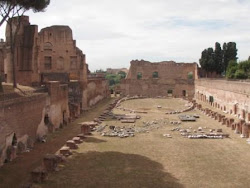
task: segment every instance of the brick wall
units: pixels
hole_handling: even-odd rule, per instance
[[[139,61],[131,61],[131,65],[126,79],[122,81],[121,86],[121,90],[124,95],[136,95],[153,96],[151,97],[160,96],[165,96],[169,94],[169,91],[172,91],[172,95],[176,97],[182,97],[184,96],[189,98],[193,98],[194,94],[194,80],[197,76],[197,63],[176,63],[172,61],[163,62],[157,63],[153,63],[146,61]],[[154,72],[158,74],[158,77],[153,77]],[[190,73],[194,77],[190,79],[188,76]],[[141,78],[138,80],[138,74],[141,74]]]
[[[201,100],[205,102],[207,102],[216,107],[221,109],[222,110],[235,115],[240,118],[242,118],[248,121],[250,121],[250,115],[249,117],[250,109],[250,82],[234,81],[221,80],[211,79],[199,79],[195,81],[195,97],[197,100]]]

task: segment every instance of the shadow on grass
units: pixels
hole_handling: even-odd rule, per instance
[[[103,188],[108,187],[108,188],[117,187],[121,188],[125,187],[136,188],[146,187],[151,188],[184,187],[184,186],[179,183],[177,179],[170,174],[164,171],[163,167],[160,163],[153,161],[146,157],[140,155],[130,154],[126,154],[118,152],[89,152],[84,154],[79,154],[65,164],[65,168],[58,172],[50,176],[48,181],[42,186],[45,187],[99,187]]]
[[[99,139],[92,137],[87,137],[82,141],[89,143],[97,143],[108,142],[105,140]]]

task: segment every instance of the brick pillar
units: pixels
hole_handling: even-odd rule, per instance
[[[234,130],[236,129],[236,123],[232,123],[231,125],[231,129]]]
[[[227,118],[225,117],[223,118],[222,119],[222,125],[226,125]]]
[[[90,131],[90,126],[86,125],[82,125],[81,128],[81,134],[82,132],[85,136],[86,135],[90,134],[91,130]]]
[[[236,126],[235,133],[237,134],[241,134],[242,130],[241,129],[241,123],[239,121],[237,124],[236,122]]]
[[[217,120],[218,120],[218,113],[216,111],[214,114],[214,119]]]
[[[241,118],[245,120],[246,118],[246,114],[244,109],[242,109],[241,114]]]
[[[249,138],[249,126],[250,124],[248,123],[244,123],[242,126],[242,134],[244,138]]]
[[[235,119],[231,118],[229,120],[229,124],[230,128],[231,126],[234,122],[234,120]]]

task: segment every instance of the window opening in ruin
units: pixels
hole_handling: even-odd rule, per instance
[[[168,96],[173,96],[173,90],[168,90],[167,92]]]
[[[44,69],[47,70],[51,70],[52,66],[52,57],[48,56],[45,56],[44,59]]]
[[[142,78],[142,74],[143,73],[139,72],[137,74],[137,79],[140,80]]]
[[[189,80],[193,79],[193,72],[189,72],[188,75],[188,79],[191,79]]]
[[[152,77],[154,78],[158,78],[158,72],[153,72]]]
[[[209,96],[209,102],[212,103],[214,102],[214,100],[213,96]]]
[[[47,113],[44,118],[44,122],[46,126],[47,125],[49,124],[49,117]]]
[[[183,96],[186,96],[186,90],[183,90],[182,93]]]
[[[49,42],[45,43],[44,44],[44,50],[47,51],[52,51],[52,47],[53,47],[51,43]]]
[[[12,146],[16,146],[17,145],[17,141],[16,134],[14,133],[12,141]]]

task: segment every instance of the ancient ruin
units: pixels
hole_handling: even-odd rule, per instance
[[[0,42],[0,74],[4,75],[0,80],[11,84],[13,81],[13,70],[14,70],[17,84],[24,86],[29,86],[29,91],[20,87],[20,91],[8,93],[0,93],[0,133],[1,137],[0,144],[0,166],[5,162],[10,161],[15,158],[17,153],[32,149],[34,142],[39,141],[46,141],[46,134],[64,126],[97,103],[101,100],[109,96],[108,84],[103,75],[96,75],[89,72],[86,62],[85,54],[76,46],[76,42],[73,38],[72,30],[67,26],[60,26],[58,25],[44,28],[38,33],[38,25],[31,25],[28,16],[22,16],[20,19],[20,28],[17,33],[16,42],[14,49],[16,57],[14,69],[11,61],[10,42],[10,29],[7,25],[6,32],[6,40]],[[13,17],[13,28],[17,28],[18,23],[18,19]]]
[[[127,76],[125,80],[121,84],[121,92],[125,95],[129,95],[131,96],[138,95],[155,97],[158,96],[183,97],[187,98],[192,99],[194,95],[194,87],[195,89],[194,81],[197,77],[197,63],[176,63],[172,61],[168,61],[156,63],[152,63],[144,60],[138,61],[139,60],[134,60],[130,62],[130,68]]]

